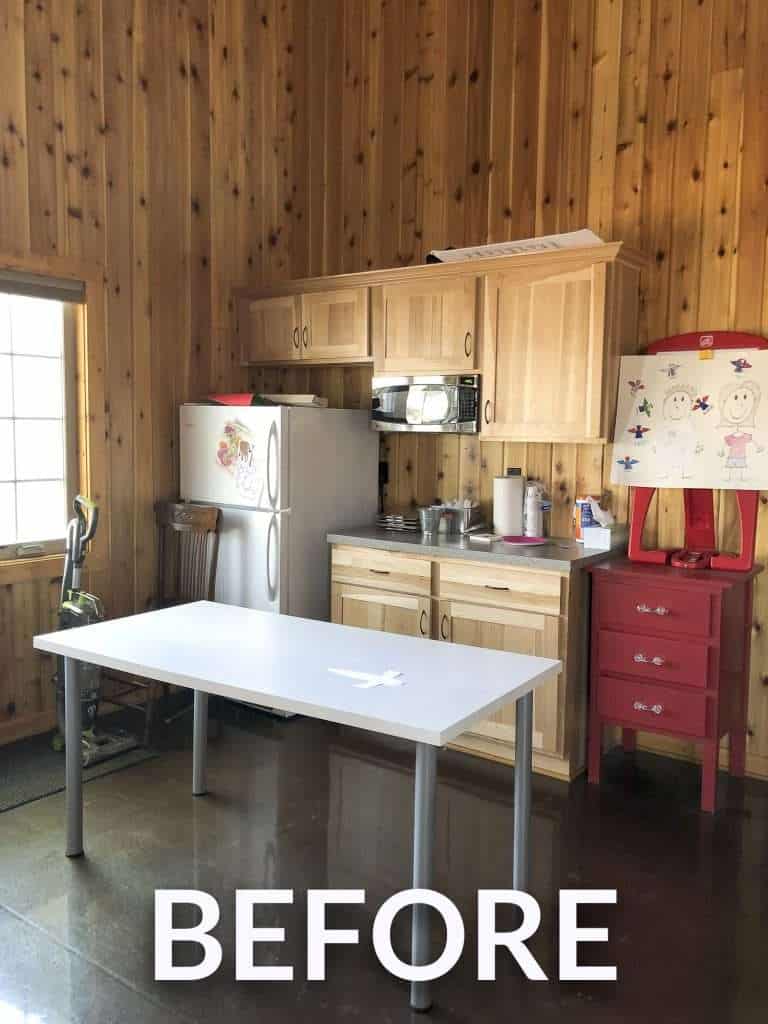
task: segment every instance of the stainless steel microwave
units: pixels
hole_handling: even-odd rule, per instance
[[[372,426],[381,431],[402,431],[456,433],[476,433],[478,429],[479,405],[479,374],[463,375],[438,375],[403,377],[375,377],[372,382]]]

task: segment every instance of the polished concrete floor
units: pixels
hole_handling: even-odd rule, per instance
[[[187,719],[161,758],[93,782],[85,786],[86,858],[71,862],[63,856],[63,795],[54,796],[0,815],[0,1023],[117,1022],[398,1022],[429,1019],[409,1013],[406,986],[383,972],[372,951],[369,931],[376,908],[389,894],[410,884],[412,758],[406,744],[391,745],[364,733],[305,720],[277,721],[246,712],[241,727],[225,724],[211,745],[209,797],[192,799]],[[474,900],[478,887],[510,887],[512,771],[447,751],[439,759],[436,886],[459,905],[467,925],[468,948],[456,969],[434,985],[433,1021],[618,1022],[765,1022],[768,1003],[768,785],[720,778],[721,810],[714,819],[698,813],[698,773],[694,768],[647,755],[628,761],[609,754],[601,790],[535,778],[532,891],[542,905],[542,928],[530,946],[549,976],[556,975],[556,896],[558,888],[618,888],[619,906],[589,908],[579,923],[609,926],[610,942],[584,950],[584,961],[618,963],[618,983],[527,982],[501,954],[497,983],[473,981]],[[213,979],[190,983],[153,981],[153,889],[162,887],[207,889],[221,902],[224,963]],[[285,887],[297,890],[297,906],[281,908],[278,924],[286,927],[286,944],[264,948],[265,955],[296,966],[294,983],[236,983],[233,965],[233,892],[237,888]],[[331,927],[361,927],[361,946],[329,948],[327,982],[305,982],[303,890],[309,887],[366,888],[367,906],[332,910]],[[407,922],[401,914],[395,928],[396,949],[407,955]]]

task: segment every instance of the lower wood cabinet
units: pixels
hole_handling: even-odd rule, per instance
[[[437,603],[439,618],[437,629],[440,639],[467,645],[557,659],[563,657],[561,617],[445,600]],[[556,754],[561,754],[562,733],[558,711],[560,681],[559,677],[536,690],[534,694],[534,713],[533,748]],[[468,736],[475,735],[515,746],[515,706],[511,703],[495,713],[487,720],[472,727]]]
[[[569,781],[583,770],[585,761],[586,709],[586,623],[588,600],[586,576],[578,570],[567,573],[526,569],[498,564],[436,558],[348,545],[335,545],[332,553],[331,602],[333,622],[485,648],[560,659],[565,667],[559,676],[534,692],[534,770]],[[487,758],[514,763],[515,707],[512,702],[456,739],[451,746]]]
[[[334,582],[331,589],[332,621],[346,625],[378,630],[403,635],[431,637],[431,602],[429,598],[397,593],[350,584]]]

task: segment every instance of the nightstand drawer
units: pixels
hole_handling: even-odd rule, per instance
[[[707,701],[704,695],[652,684],[615,679],[607,676],[600,676],[598,684],[598,712],[604,718],[634,727],[666,731],[702,738],[708,736]]]
[[[702,642],[676,640],[668,637],[640,635],[600,629],[598,640],[599,671],[633,676],[652,682],[669,682],[689,686],[705,688],[709,680],[709,646]]]
[[[598,581],[597,613],[600,626],[655,632],[667,632],[704,637],[710,636],[712,613],[710,594],[706,592],[696,593],[695,588],[679,589],[648,585],[642,579],[634,578],[626,584]]]

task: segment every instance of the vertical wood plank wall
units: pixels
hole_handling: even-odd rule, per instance
[[[765,263],[768,226],[768,78],[763,57],[768,43],[768,4],[758,0],[81,0],[0,0],[0,252],[61,253],[104,263],[108,320],[105,451],[110,472],[104,526],[110,533],[110,567],[95,582],[116,614],[149,604],[154,578],[153,500],[176,494],[176,404],[211,387],[309,388],[327,394],[334,404],[367,405],[368,371],[341,368],[248,374],[237,366],[232,336],[230,285],[418,262],[431,249],[589,226],[608,239],[623,239],[651,257],[643,283],[642,339],[693,329],[736,327],[768,334]],[[606,475],[601,448],[410,437],[387,441],[392,505],[474,494],[487,504],[492,476],[512,463],[545,480],[553,495],[552,531],[566,533],[573,496],[601,489]],[[25,645],[33,627],[50,616],[49,581],[6,582],[0,598],[0,738],[13,717],[41,710],[43,681]],[[756,603],[749,750],[749,770],[768,777],[768,582],[759,581]],[[668,545],[681,533],[680,496],[670,492],[655,511],[650,531]],[[761,505],[759,551],[768,560],[768,509]],[[731,501],[720,498],[724,536],[726,516]]]

